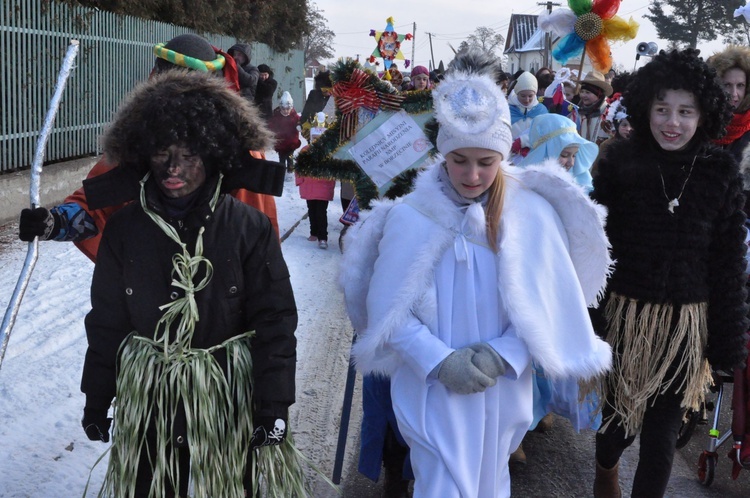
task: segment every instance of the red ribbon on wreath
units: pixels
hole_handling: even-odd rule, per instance
[[[378,109],[380,105],[380,100],[374,90],[372,85],[368,83],[370,75],[360,69],[355,68],[349,81],[339,82],[334,84],[331,92],[334,97],[337,108],[341,111],[342,115],[340,134],[340,142],[348,140],[355,132],[358,122],[358,109],[362,107],[374,111]]]

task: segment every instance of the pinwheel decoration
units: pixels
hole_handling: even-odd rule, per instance
[[[384,76],[385,80],[390,80],[391,76],[389,70],[394,60],[397,59],[405,60],[405,68],[409,67],[410,61],[405,59],[400,47],[403,40],[412,40],[412,35],[408,33],[405,35],[399,35],[394,29],[393,25],[394,21],[393,17],[389,17],[386,21],[387,25],[384,31],[379,31],[371,30],[369,34],[377,39],[377,47],[369,58],[369,63],[374,63],[377,57],[383,59],[385,69]]]
[[[631,18],[626,20],[616,15],[622,0],[568,0],[569,9],[559,9],[539,15],[538,24],[540,29],[554,34],[562,38],[552,52],[553,58],[564,65],[572,58],[579,56],[583,58],[588,55],[594,68],[603,73],[608,72],[612,65],[612,57],[610,51],[610,43],[616,41],[627,41],[635,38],[639,27],[638,23]]]

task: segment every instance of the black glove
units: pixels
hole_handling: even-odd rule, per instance
[[[29,242],[33,241],[36,236],[43,240],[48,240],[53,238],[59,234],[61,226],[61,222],[59,216],[52,213],[43,207],[32,209],[22,209],[19,222],[19,239],[23,241]]]
[[[259,417],[255,419],[255,427],[250,444],[252,450],[263,446],[272,446],[281,444],[286,436],[286,420],[276,417]]]
[[[110,438],[109,431],[111,425],[112,419],[107,417],[107,410],[88,408],[84,408],[84,414],[81,422],[84,430],[88,438],[93,441],[101,441],[105,443],[109,442]]]

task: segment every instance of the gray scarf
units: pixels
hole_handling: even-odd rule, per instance
[[[455,189],[449,177],[445,162],[444,162],[439,166],[438,180],[441,184],[441,189],[448,199],[458,206],[463,209],[467,208],[473,204],[479,202],[482,206],[486,208],[488,197],[489,196],[488,191],[483,192],[481,195],[473,199],[470,199],[463,196]],[[498,174],[502,174],[499,171]]]

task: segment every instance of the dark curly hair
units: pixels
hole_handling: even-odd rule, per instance
[[[696,135],[704,142],[721,137],[732,115],[727,96],[717,81],[715,71],[707,65],[699,55],[701,51],[689,48],[684,50],[674,50],[668,53],[663,50],[648,63],[637,71],[624,93],[623,104],[627,109],[630,123],[634,128],[634,133],[641,137],[650,136],[650,109],[654,100],[668,90],[684,90],[691,93],[695,96],[701,115],[701,119]]]
[[[617,93],[622,94],[627,88],[630,83],[634,78],[634,74],[626,71],[626,72],[617,73],[611,81],[611,85],[613,89],[613,95]]]
[[[257,109],[238,94],[227,87],[225,81],[210,74],[197,71],[183,71],[173,70],[156,76],[136,87],[124,100],[103,138],[103,149],[109,160],[118,163],[122,167],[132,168],[144,176],[150,167],[149,159],[155,153],[174,144],[184,144],[201,157],[208,175],[240,167],[249,150],[264,150],[273,144],[273,136],[260,117]]]

